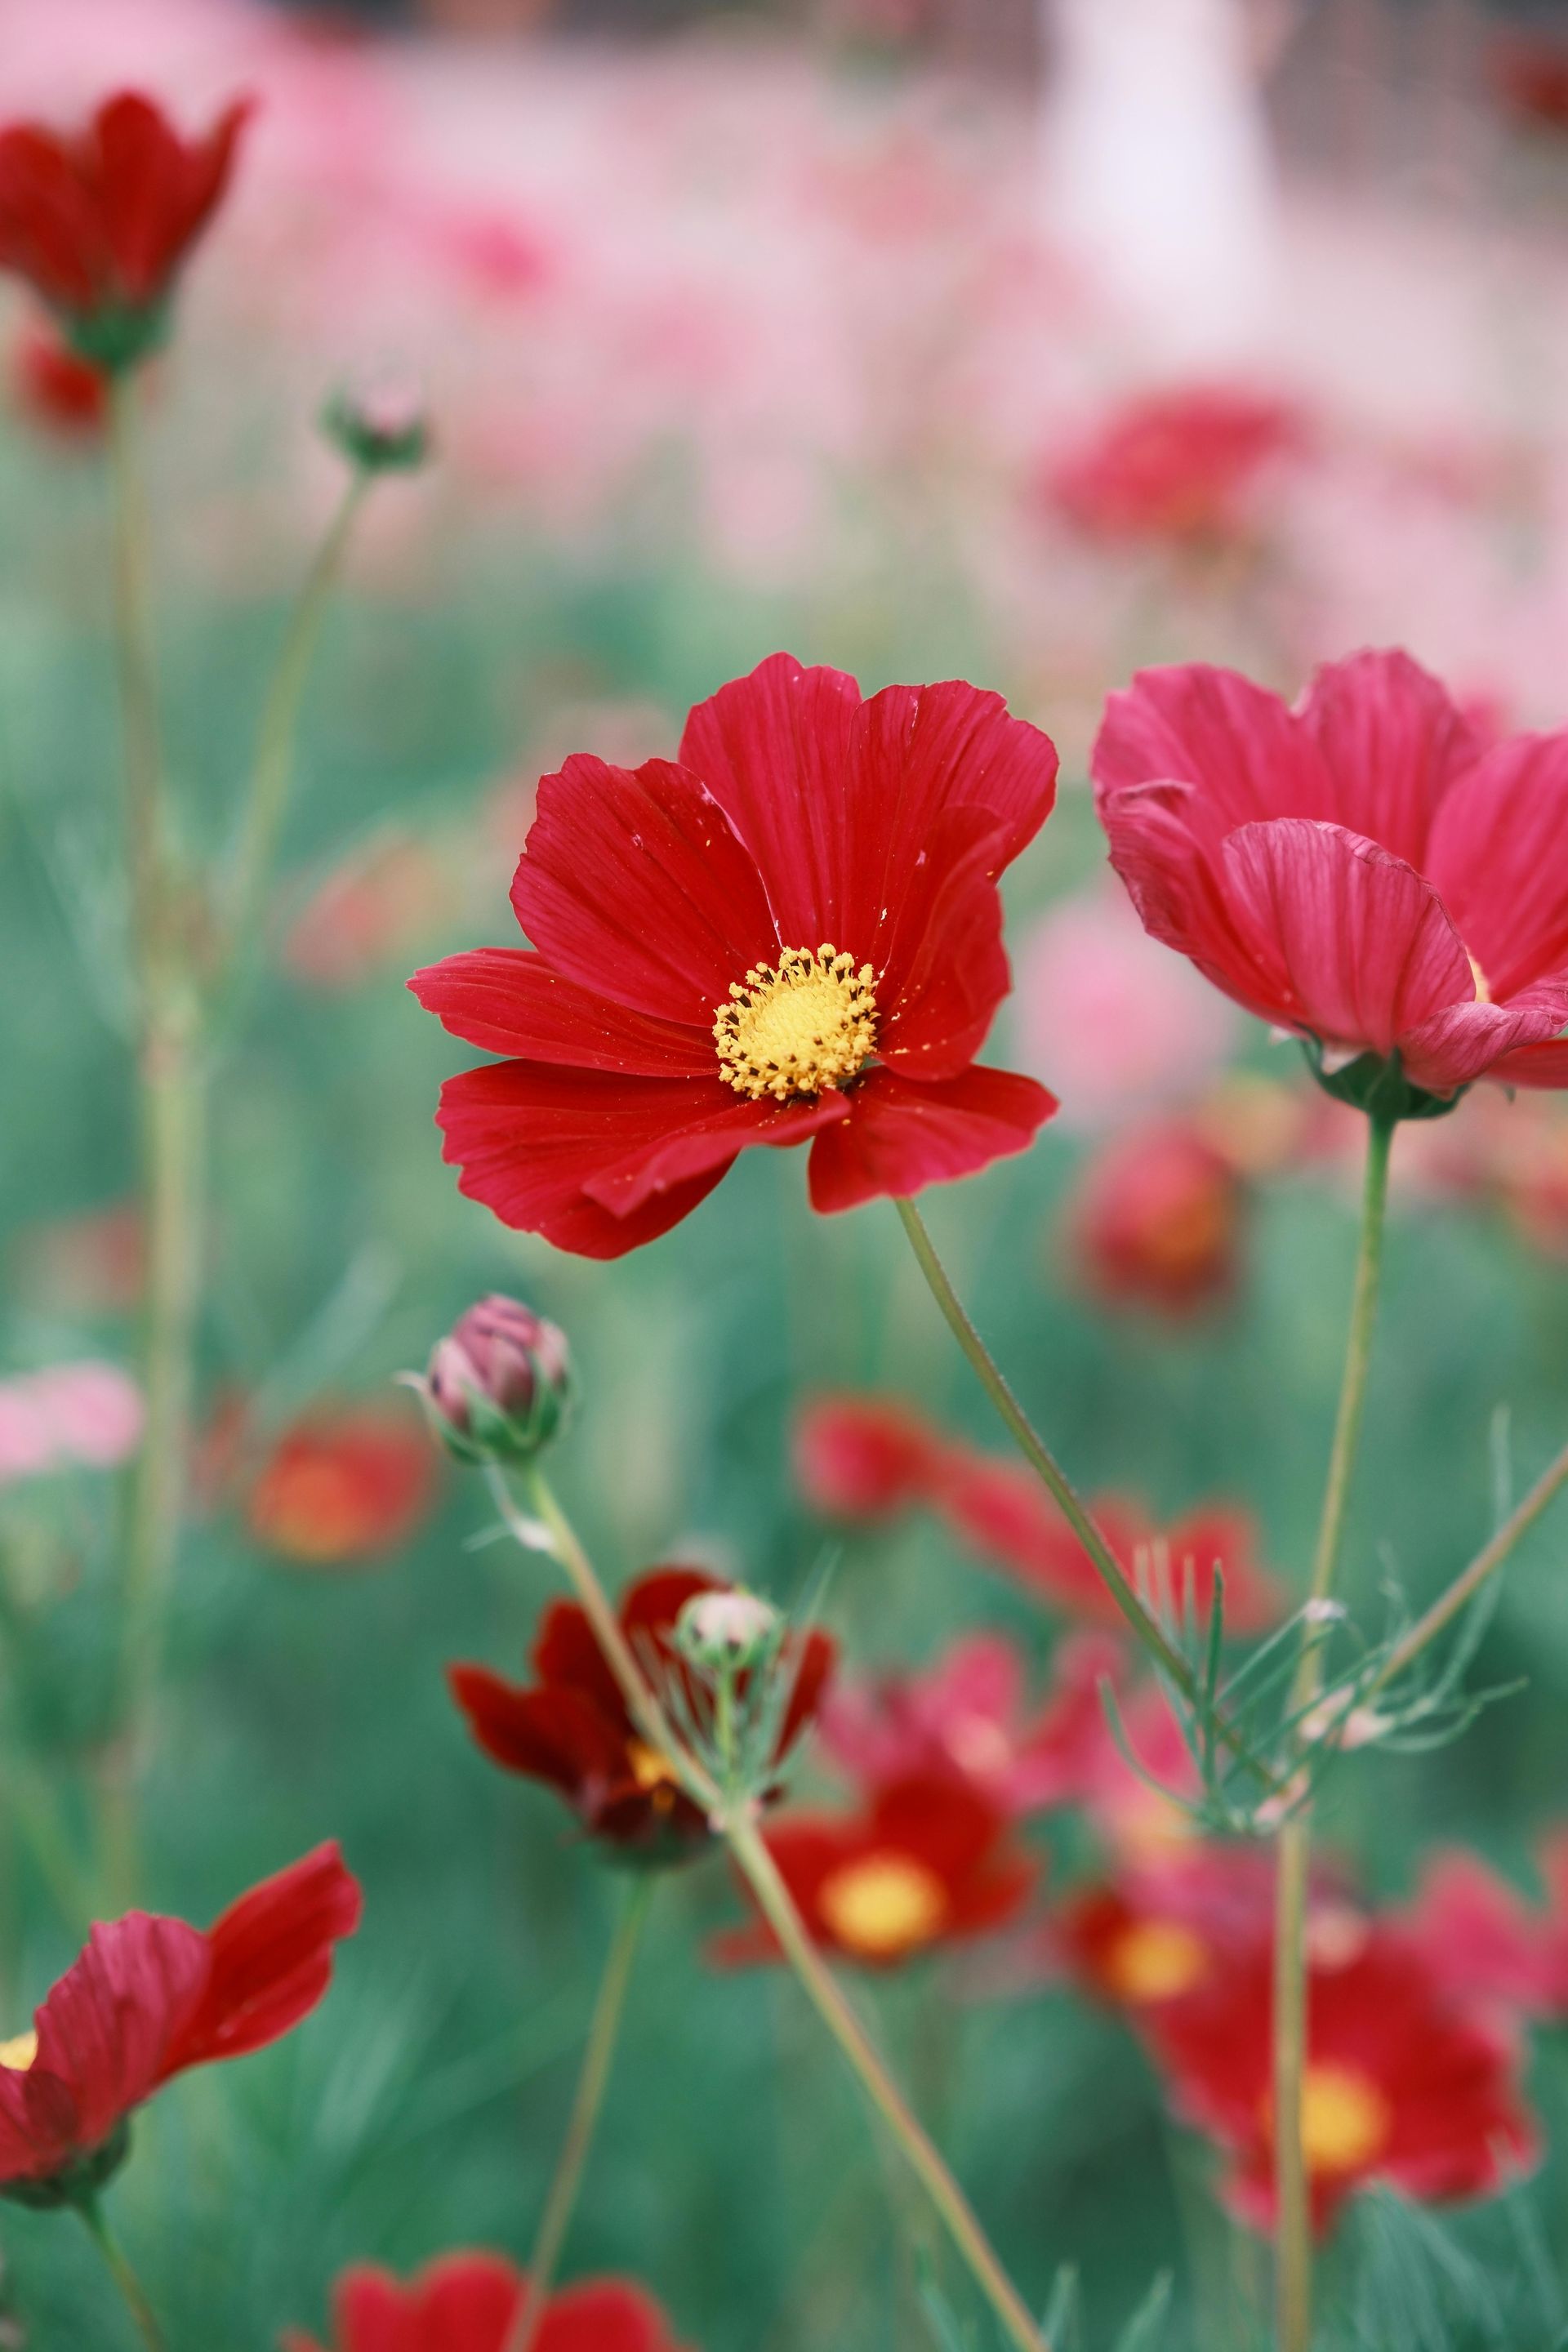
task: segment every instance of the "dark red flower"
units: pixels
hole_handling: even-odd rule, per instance
[[[1297,410],[1278,397],[1225,385],[1184,385],[1141,392],[1114,411],[1094,432],[1047,471],[1043,488],[1048,499],[1080,529],[1097,537],[1123,541],[1152,540],[1186,544],[1218,541],[1235,536],[1248,521],[1247,502],[1266,470],[1301,446],[1304,428]]]
[[[35,2202],[52,2202],[107,2178],[124,2152],[122,2127],[132,2112],[171,2077],[192,2067],[247,2054],[285,2034],[319,2003],[331,1978],[334,1945],[358,1927],[361,1893],[331,1843],[247,1892],[205,1933],[179,1920],[136,1912],[93,1929],[88,1946],[37,2009],[33,2032],[0,2046],[0,2192]]]
[[[283,2352],[506,2352],[527,2288],[526,2275],[505,2258],[482,2252],[453,2252],[432,2263],[405,2284],[383,2268],[359,2264],[342,2272],[333,2290],[331,2347],[323,2348],[313,2336],[289,2330],[283,2337]],[[531,2339],[532,2352],[679,2352],[664,2315],[642,2289],[627,2280],[609,2279],[581,2283],[549,2296]]]
[[[68,134],[29,121],[0,130],[0,267],[25,278],[60,317],[80,355],[110,370],[141,358],[159,339],[163,313],[176,275],[225,194],[250,101],[232,102],[205,136],[192,142],[182,138],[153,100],[132,90],[107,99],[83,130]]]
[[[267,1457],[248,1494],[245,1513],[251,1534],[265,1549],[302,1566],[323,1567],[355,1564],[391,1553],[405,1541],[428,1513],[436,1487],[436,1456],[416,1416],[398,1406],[372,1404],[318,1408],[284,1433]]]
[[[1312,1040],[1348,1088],[1397,1079],[1443,1098],[1484,1075],[1512,1085],[1568,1085],[1568,1044],[1554,1043],[1568,1022],[1568,866],[1559,852],[1568,821],[1568,734],[1516,735],[1487,749],[1440,685],[1404,654],[1366,652],[1321,668],[1295,709],[1235,673],[1199,665],[1144,672],[1110,704],[1091,763],[1112,858],[1149,931],[1192,960],[1219,987],[1261,1018]]]
[[[941,1478],[947,1454],[947,1440],[930,1420],[895,1398],[847,1393],[814,1397],[801,1411],[795,1430],[794,1460],[798,1485],[810,1507],[827,1517],[853,1520],[877,1520],[895,1516],[930,1499]]]
[[[1315,2221],[1323,2229],[1355,2189],[1381,2179],[1419,2201],[1488,2195],[1537,2157],[1537,2136],[1519,2087],[1516,2048],[1509,2035],[1453,2000],[1418,1944],[1393,1927],[1379,1926],[1346,1941],[1345,1953],[1314,1954],[1309,1970],[1310,2042],[1304,2088],[1304,2130]],[[1147,2030],[1176,2112],[1227,2151],[1226,2199],[1244,2219],[1266,2229],[1274,2212],[1271,2071],[1272,1957],[1264,1939],[1215,1972],[1204,1989],[1146,2012]]]
[[[1018,1915],[1038,1876],[1035,1859],[1012,1843],[1005,1815],[973,1786],[950,1774],[905,1778],[877,1791],[863,1812],[855,1815],[800,1814],[782,1820],[767,1832],[766,1844],[815,1940],[847,1958],[873,1968],[894,1967],[936,1946],[976,1937],[1008,1923]],[[780,1957],[771,1928],[761,1919],[716,1940],[714,1957],[731,1966]]]
[[[31,324],[23,330],[13,348],[11,364],[12,394],[16,407],[29,421],[61,442],[81,445],[98,441],[107,419],[108,394],[102,373],[84,362],[51,330]]]
[[[1073,1275],[1091,1295],[1109,1304],[1135,1306],[1173,1318],[1193,1314],[1231,1295],[1238,1274],[1247,1193],[1234,1166],[1194,1121],[1169,1118],[1119,1135],[1089,1155],[1080,1172],[1068,1212],[1067,1238]]]
[[[558,1600],[547,1611],[531,1657],[536,1678],[528,1687],[511,1684],[482,1666],[462,1664],[448,1670],[451,1688],[479,1747],[506,1769],[549,1784],[563,1796],[588,1831],[635,1860],[679,1861],[705,1844],[710,1834],[706,1816],[679,1789],[670,1764],[640,1737],[584,1612],[575,1602]],[[676,1652],[672,1635],[682,1608],[696,1594],[727,1590],[717,1580],[692,1570],[667,1566],[648,1571],[623,1597],[618,1618],[635,1656],[661,1678],[678,1681],[694,1704],[689,1674]],[[779,1669],[793,1681],[775,1749],[781,1761],[813,1717],[834,1664],[834,1644],[816,1629],[801,1642],[786,1642]]]
[[[631,772],[581,755],[544,780],[510,897],[534,951],[483,948],[416,973],[409,985],[455,1035],[509,1058],[447,1081],[437,1117],[464,1191],[513,1224],[587,1256],[614,1257],[667,1231],[698,1204],[748,1147],[812,1142],[810,1199],[826,1213],[965,1175],[1026,1146],[1055,1104],[1037,1083],[973,1061],[1009,982],[996,877],[1032,837],[1052,807],[1058,758],[1047,737],[1007,714],[1001,698],[960,683],[888,689],[863,702],[853,679],[777,655],[690,712],[676,764],[656,759]]]

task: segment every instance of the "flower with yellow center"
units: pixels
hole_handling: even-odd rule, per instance
[[[1373,2163],[1387,2146],[1394,2121],[1392,2105],[1381,2087],[1363,2071],[1330,2061],[1309,2064],[1302,2083],[1301,2120],[1303,2151],[1309,2171],[1316,2175],[1359,2172]]]
[[[712,1028],[724,1083],[751,1099],[811,1097],[852,1080],[874,1050],[878,1032],[874,970],[868,963],[856,968],[854,957],[826,943],[816,950],[784,948],[776,965],[759,964],[747,971],[744,983],[731,983],[730,1001],[719,1008]]]
[[[29,2031],[0,2042],[0,2067],[9,2071],[25,2072],[30,2069],[37,2055],[38,2042],[36,2031]]]
[[[1132,1923],[1112,1942],[1103,1965],[1109,1988],[1120,1998],[1135,2005],[1172,1999],[1193,1989],[1208,1973],[1208,1948],[1193,1930],[1176,1921],[1151,1918]]]
[[[666,1812],[673,1806],[678,1793],[679,1784],[672,1766],[668,1758],[649,1744],[635,1738],[628,1743],[627,1759],[633,1777],[639,1790],[649,1796],[657,1811]]]
[[[878,1961],[894,1958],[931,1943],[940,1932],[949,1911],[946,1891],[934,1873],[913,1858],[895,1853],[873,1853],[844,1864],[826,1877],[817,1893],[817,1910],[833,1937],[844,1948]]]

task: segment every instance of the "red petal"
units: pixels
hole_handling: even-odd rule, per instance
[[[1568,1040],[1521,1046],[1490,1066],[1484,1075],[1497,1083],[1531,1088],[1553,1089],[1568,1087]]]
[[[485,948],[455,955],[414,974],[407,984],[424,1008],[437,1015],[450,1034],[485,1050],[521,1058],[641,1076],[711,1077],[716,1054],[710,1024],[700,1031],[650,1019],[560,976],[539,955],[517,949]]]
[[[953,1078],[928,1085],[915,1084],[889,1069],[876,1069],[852,1091],[850,1118],[816,1138],[809,1167],[812,1205],[825,1213],[845,1210],[879,1196],[910,1197],[928,1184],[972,1174],[999,1157],[1027,1149],[1039,1127],[1057,1108],[1055,1099],[1032,1079],[975,1065]]]
[[[1278,1001],[1279,979],[1263,967],[1212,858],[1220,858],[1224,843],[1211,838],[1206,851],[1202,840],[1213,833],[1195,786],[1178,782],[1147,782],[1100,792],[1098,809],[1109,840],[1111,864],[1124,884],[1144,928],[1152,937],[1188,956],[1205,977],[1250,1012],[1268,1021],[1289,1023],[1289,1007]]]
[[[618,2280],[582,2282],[552,2297],[534,2339],[536,2352],[678,2352],[658,2306],[639,2287]],[[463,2352],[463,2348],[454,2346],[451,2352]]]
[[[1480,760],[1447,798],[1436,823],[1426,868],[1447,908],[1466,947],[1482,969],[1493,1000],[1501,1003],[1541,978],[1568,970],[1568,862],[1563,847],[1568,837],[1568,730],[1552,735],[1521,735],[1502,743]]]
[[[261,2048],[291,2029],[320,2002],[331,1979],[334,1944],[356,1931],[361,1913],[361,1892],[335,1843],[326,1843],[241,1896],[207,1931],[208,1975],[200,2003],[172,2048],[163,2069],[165,2076],[194,2065],[233,2057]]]
[[[574,1802],[584,1801],[591,1786],[607,1784],[625,1769],[626,1734],[581,1692],[565,1687],[523,1690],[479,1666],[458,1665],[448,1671],[448,1684],[477,1745],[502,1768],[551,1785]]]
[[[1280,814],[1328,816],[1426,871],[1427,842],[1436,817],[1453,782],[1475,759],[1481,745],[1474,729],[1457,709],[1441,683],[1400,650],[1362,652],[1318,669],[1300,707],[1300,724],[1316,745],[1331,787],[1331,804],[1319,810],[1299,805]]]
[[[1568,975],[1538,982],[1504,1003],[1465,1003],[1448,1007],[1400,1041],[1405,1067],[1413,1081],[1439,1094],[1450,1093],[1483,1075],[1494,1076],[1516,1055],[1542,1048],[1549,1051],[1568,1023]]]
[[[710,1032],[717,1010],[751,965],[775,961],[779,943],[757,868],[717,802],[695,777],[668,761],[650,761],[634,772],[578,755],[540,783],[537,811],[512,887],[513,909],[532,943],[568,978],[647,1015]]]
[[[973,810],[948,811],[931,828],[916,870],[908,881],[879,982],[878,1053],[881,1058],[922,1082],[955,1076],[973,1061],[1011,980],[1003,942],[1003,908],[994,880],[1001,835]]]
[[[827,1633],[814,1628],[806,1634],[804,1646],[785,1653],[783,1671],[791,1678],[790,1694],[781,1726],[775,1755],[782,1759],[816,1717],[837,1663],[837,1644]]]
[[[408,2316],[399,2352],[503,2352],[525,2287],[524,2274],[502,2257],[477,2252],[456,2252],[434,2262],[419,2273],[410,2291]],[[542,2327],[532,2339],[537,2347],[543,2339]],[[360,2352],[354,2345],[347,2352]]]
[[[333,2315],[336,2352],[408,2352],[405,2324],[409,2299],[408,2293],[391,2273],[374,2265],[354,2265],[341,2274],[333,2294]]]
[[[921,1860],[950,1886],[984,1862],[1002,1837],[1005,1822],[994,1804],[972,1783],[955,1776],[916,1774],[889,1784],[875,1793],[865,1843],[891,1845]]]
[[[589,1198],[621,1216],[640,1209],[675,1187],[730,1167],[741,1148],[794,1146],[849,1118],[849,1097],[830,1088],[818,1097],[783,1103],[741,1097],[729,1088],[703,1088],[704,1095],[719,1092],[724,1098],[690,1118],[679,1132],[670,1134],[651,1150],[642,1150],[612,1171],[585,1179],[583,1189]]]
[[[1336,825],[1285,819],[1244,826],[1224,844],[1224,867],[1238,912],[1290,1023],[1326,1042],[1390,1053],[1407,1034],[1448,1007],[1474,998],[1468,960],[1437,894],[1409,866]]]
[[[66,149],[51,131],[24,123],[0,132],[0,265],[26,278],[46,300],[65,310],[89,310],[102,290],[108,260],[97,211]]]
[[[1129,689],[1111,695],[1090,761],[1100,803],[1124,789],[1173,782],[1195,787],[1182,806],[1194,838],[1213,851],[1226,833],[1255,820],[1286,816],[1337,817],[1336,795],[1313,740],[1281,699],[1233,671],[1197,664],[1141,671]]]

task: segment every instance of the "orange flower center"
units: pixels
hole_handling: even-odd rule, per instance
[[[666,1813],[674,1804],[679,1786],[673,1769],[668,1759],[649,1744],[633,1738],[628,1744],[627,1761],[638,1790],[649,1795],[657,1811]]]
[[[1302,2086],[1302,2141],[1308,2169],[1314,2174],[1351,2173],[1365,2169],[1384,2149],[1392,2129],[1394,2110],[1380,2086],[1362,2071],[1328,2062],[1308,2065]]]
[[[721,1079],[742,1095],[756,1099],[770,1096],[781,1103],[794,1097],[810,1097],[853,1078],[873,1050],[878,1028],[873,969],[826,942],[816,950],[784,948],[776,965],[759,965],[747,971],[744,984],[731,983],[729,1002],[719,1008],[713,1026]]]
[[[37,2032],[30,2030],[16,2037],[0,2042],[0,2067],[11,2071],[26,2072],[31,2067],[37,2058],[38,2044]]]
[[[841,1866],[823,1882],[816,1899],[820,1916],[837,1940],[846,1948],[873,1958],[891,1958],[931,1943],[939,1933],[949,1910],[945,1888],[932,1871],[907,1855],[876,1853]]]
[[[1105,1974],[1110,1989],[1121,1998],[1135,2004],[1171,1999],[1192,1989],[1208,1972],[1209,1958],[1206,1947],[1194,1932],[1175,1921],[1151,1919],[1132,1924],[1113,1942],[1105,1960]]]

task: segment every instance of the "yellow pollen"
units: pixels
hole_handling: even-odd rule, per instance
[[[1135,2004],[1168,2000],[1193,1989],[1208,1972],[1209,1951],[1196,1933],[1176,1922],[1152,1919],[1132,1924],[1116,1939],[1106,1957],[1105,1972],[1110,1988],[1122,1999]]]
[[[874,969],[826,943],[815,950],[786,947],[775,965],[759,965],[747,971],[744,984],[731,983],[730,1002],[720,1007],[712,1027],[723,1081],[754,1100],[770,1096],[782,1102],[840,1086],[855,1076],[874,1049],[878,1029]]]
[[[1302,2085],[1302,2141],[1308,2169],[1316,2174],[1354,2172],[1368,2167],[1385,2148],[1393,2125],[1392,2105],[1377,2084],[1361,2071],[1331,2063],[1309,2064]]]
[[[633,1777],[639,1790],[648,1793],[663,1790],[674,1790],[676,1777],[668,1759],[650,1745],[634,1738],[628,1743],[627,1759]]]
[[[1467,956],[1472,976],[1475,993],[1475,1002],[1484,1004],[1490,1004],[1493,1001],[1491,991],[1486,974],[1473,955]]]
[[[945,1889],[934,1873],[914,1860],[896,1853],[873,1853],[840,1867],[822,1883],[816,1901],[823,1920],[842,1947],[870,1958],[889,1960],[931,1942],[940,1931],[949,1909]]]
[[[37,2036],[36,2032],[28,2031],[16,2037],[0,2042],[0,2069],[26,2072],[33,2065],[37,2053]]]

